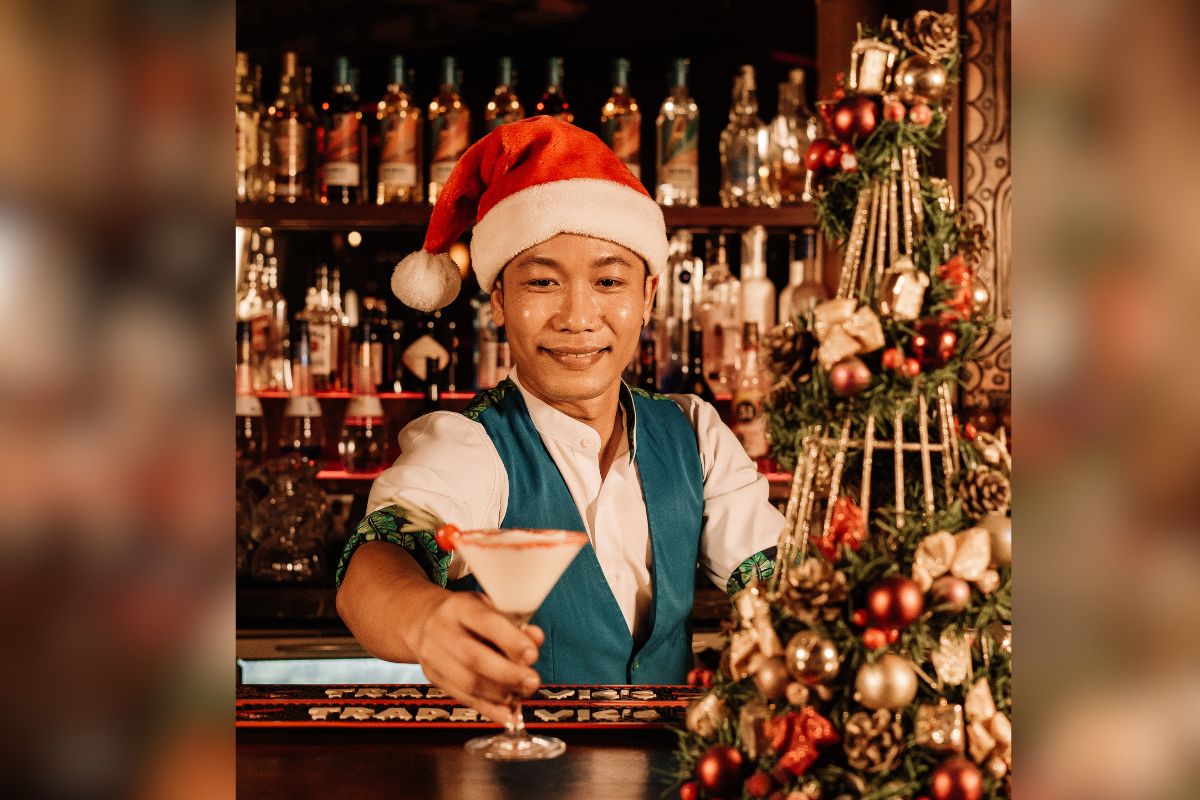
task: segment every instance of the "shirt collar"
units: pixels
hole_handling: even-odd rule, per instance
[[[532,422],[539,433],[569,447],[598,456],[601,444],[599,436],[595,430],[586,424],[554,408],[529,392],[521,383],[514,366],[508,376],[520,392],[525,402]],[[627,437],[626,448],[631,463],[636,454],[636,417],[632,394],[623,380],[619,392],[619,413],[623,415],[624,426]]]

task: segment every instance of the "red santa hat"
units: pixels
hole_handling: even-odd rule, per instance
[[[397,298],[414,309],[429,311],[448,305],[457,295],[461,281],[459,270],[447,251],[474,224],[470,249],[472,265],[481,287],[489,291],[505,265],[520,253],[561,233],[581,234],[621,244],[641,256],[654,276],[665,270],[668,248],[664,219],[660,207],[614,153],[594,134],[552,117],[539,116],[501,126],[470,147],[458,161],[436,201],[422,250],[406,256],[395,268],[390,285]]]

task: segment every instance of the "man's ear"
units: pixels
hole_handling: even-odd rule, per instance
[[[493,322],[498,327],[504,325],[503,296],[502,274],[496,280],[491,290],[490,294]]]
[[[654,298],[660,281],[658,275],[648,275],[646,279],[644,295],[645,293],[643,312],[643,325],[647,325],[654,306]]]

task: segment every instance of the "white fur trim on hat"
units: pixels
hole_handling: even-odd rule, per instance
[[[457,265],[447,253],[432,254],[423,249],[408,255],[395,266],[391,280],[392,291],[404,304],[419,311],[430,312],[449,305],[458,294],[461,283],[461,274]]]
[[[632,188],[608,179],[573,178],[530,186],[496,203],[474,227],[471,243],[472,264],[481,287],[488,291],[505,265],[521,252],[560,233],[574,233],[611,241],[628,248],[646,260],[652,275],[660,274],[666,267],[668,248],[664,218],[661,209],[654,200]]]

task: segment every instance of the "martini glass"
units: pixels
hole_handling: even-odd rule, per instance
[[[461,532],[454,537],[454,547],[464,558],[495,608],[520,628],[525,626],[588,539],[586,534],[573,531],[525,529],[499,529]],[[554,758],[562,754],[567,746],[563,741],[553,737],[529,734],[525,729],[519,694],[509,696],[511,714],[504,731],[496,735],[471,739],[465,749],[495,760],[534,760]]]

